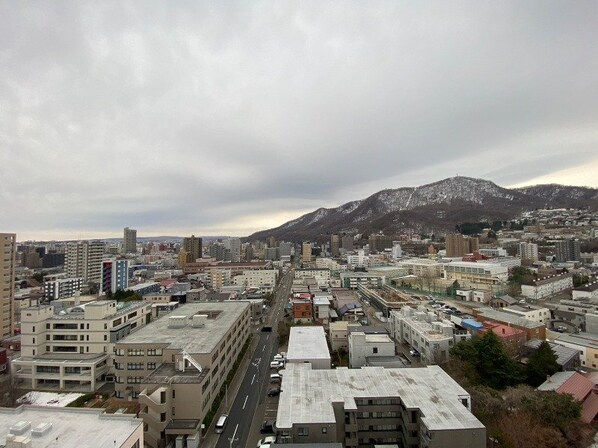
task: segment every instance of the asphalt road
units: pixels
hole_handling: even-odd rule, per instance
[[[253,418],[258,403],[264,399],[270,386],[270,363],[278,349],[278,339],[277,330],[278,322],[284,315],[284,307],[290,292],[294,271],[290,270],[281,280],[275,292],[275,298],[265,324],[273,327],[273,332],[260,332],[257,347],[252,356],[251,363],[247,369],[245,376],[232,405],[226,426],[217,443],[215,448],[244,448],[249,437]]]

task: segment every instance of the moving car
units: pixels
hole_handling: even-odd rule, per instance
[[[225,426],[228,418],[228,414],[222,414],[218,419],[218,420],[215,426],[215,433],[219,434],[223,432]]]

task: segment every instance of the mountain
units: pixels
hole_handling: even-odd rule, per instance
[[[275,228],[255,233],[249,236],[248,240],[264,239],[270,236],[286,241],[324,240],[328,234],[346,232],[367,234],[380,231],[391,234],[408,229],[425,233],[452,231],[458,223],[485,221],[510,220],[524,211],[548,206],[557,208],[568,207],[587,207],[598,210],[598,189],[557,185],[542,185],[512,189],[503,188],[488,180],[457,176],[422,186],[383,190],[361,200],[352,201],[335,208],[321,208]]]

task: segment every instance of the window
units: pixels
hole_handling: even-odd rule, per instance
[[[155,362],[151,362],[153,363],[147,363],[147,368],[148,370],[152,370],[156,369],[157,365]]]
[[[127,365],[127,369],[130,370],[143,370],[145,367],[144,363],[128,363]]]
[[[373,347],[373,354],[377,354],[378,353],[378,349],[377,347]]]
[[[142,349],[128,349],[127,352],[128,356],[144,356],[144,350]]]
[[[162,349],[148,349],[147,351],[147,355],[150,356],[162,356]]]
[[[308,428],[299,427],[298,430],[298,436],[307,436],[309,435]]]
[[[35,332],[35,326],[32,327],[32,332]]]
[[[322,427],[322,434],[327,434],[327,427]]]

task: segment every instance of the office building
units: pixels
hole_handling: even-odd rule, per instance
[[[143,419],[145,427],[144,436],[146,444],[151,447],[167,446],[181,436],[186,436],[188,445],[191,439],[195,442],[199,442],[202,422],[212,405],[248,338],[251,331],[251,304],[243,301],[213,303],[192,303],[181,306],[172,313],[153,322],[116,344],[115,351],[116,385],[116,397],[131,399],[139,398],[140,410],[139,416]]]
[[[398,368],[366,367],[359,369],[338,368],[334,369],[313,369],[310,363],[288,364],[282,379],[276,424],[278,443],[340,443],[349,448],[361,446],[387,445],[408,448],[486,448],[486,429],[471,412],[471,399],[469,393],[438,366],[419,368]]]
[[[0,446],[8,448],[49,448],[53,447],[70,448],[144,448],[143,421],[130,414],[106,414],[104,409],[20,405],[16,408],[0,408]]]
[[[272,261],[279,260],[279,248],[275,247],[268,247],[264,248],[264,260],[268,261]]]
[[[279,255],[282,260],[283,257],[287,257],[290,259],[292,252],[293,244],[289,242],[280,242],[278,248],[279,246]]]
[[[64,310],[49,305],[27,308],[21,312],[21,356],[13,361],[14,372],[18,382],[33,390],[50,390],[94,392],[107,382],[107,378],[112,372],[112,356],[114,343],[147,324],[151,317],[151,304],[143,301],[117,302],[112,300],[98,300],[80,304]]]
[[[240,275],[235,276],[232,282],[236,285],[242,286],[245,288],[255,288],[266,287],[273,288],[276,284],[279,270],[271,269],[273,270],[246,270]]]
[[[113,294],[119,290],[125,291],[129,285],[129,260],[123,259],[117,259],[113,260],[107,260],[102,262],[102,273],[101,294]]]
[[[370,287],[377,288],[381,288],[386,282],[386,278],[384,275],[380,275],[372,274],[364,272],[341,272],[340,275],[341,287],[351,289],[356,289],[360,286]]]
[[[16,234],[6,233],[0,233],[0,339],[4,339],[13,335],[15,324],[14,320],[15,308],[14,298],[15,294],[16,245]]]
[[[522,261],[529,261],[531,262],[538,261],[538,245],[534,243],[520,242],[518,248],[518,254]]]
[[[81,241],[67,244],[65,263],[65,270],[68,278],[82,277],[86,283],[91,282],[101,284],[101,266],[104,249],[104,243],[97,241]]]
[[[555,241],[555,249],[556,261],[560,262],[575,261],[581,261],[580,246],[580,241],[576,239],[569,239],[565,240]]]
[[[81,292],[84,285],[83,278],[62,278],[60,279],[44,281],[43,287],[44,289],[44,299],[49,302],[59,299],[71,297]]]
[[[331,255],[334,256],[339,256],[340,252],[340,236],[337,234],[332,234],[331,236],[330,251]]]
[[[230,262],[237,263],[241,261],[241,242],[240,238],[230,238],[225,241],[225,249],[230,250]]]
[[[347,252],[353,251],[354,247],[354,240],[353,236],[349,235],[344,235],[341,239],[341,247]]]
[[[123,252],[132,254],[137,252],[137,230],[126,227],[124,229],[123,248]]]
[[[226,253],[226,249],[224,243],[220,242],[214,242],[209,245],[209,256],[212,258],[216,259],[217,261],[221,261],[225,260]]]
[[[448,263],[443,266],[443,277],[449,281],[457,281],[461,286],[470,285],[495,285],[508,281],[508,268],[495,263],[483,262],[472,262],[460,261]]]
[[[399,241],[393,241],[392,251],[391,253],[394,260],[400,259],[402,256],[402,248]]]
[[[302,247],[302,261],[303,263],[307,263],[311,262],[312,256],[312,244],[309,242],[303,242]]]
[[[184,251],[188,253],[187,257],[191,262],[195,262],[202,257],[202,240],[200,237],[196,237],[193,235],[190,237],[185,237],[183,240],[183,247]]]
[[[462,257],[467,254],[472,253],[479,250],[479,239],[476,237],[470,237],[464,236],[460,234],[447,234],[445,238],[446,250],[446,257]]]

